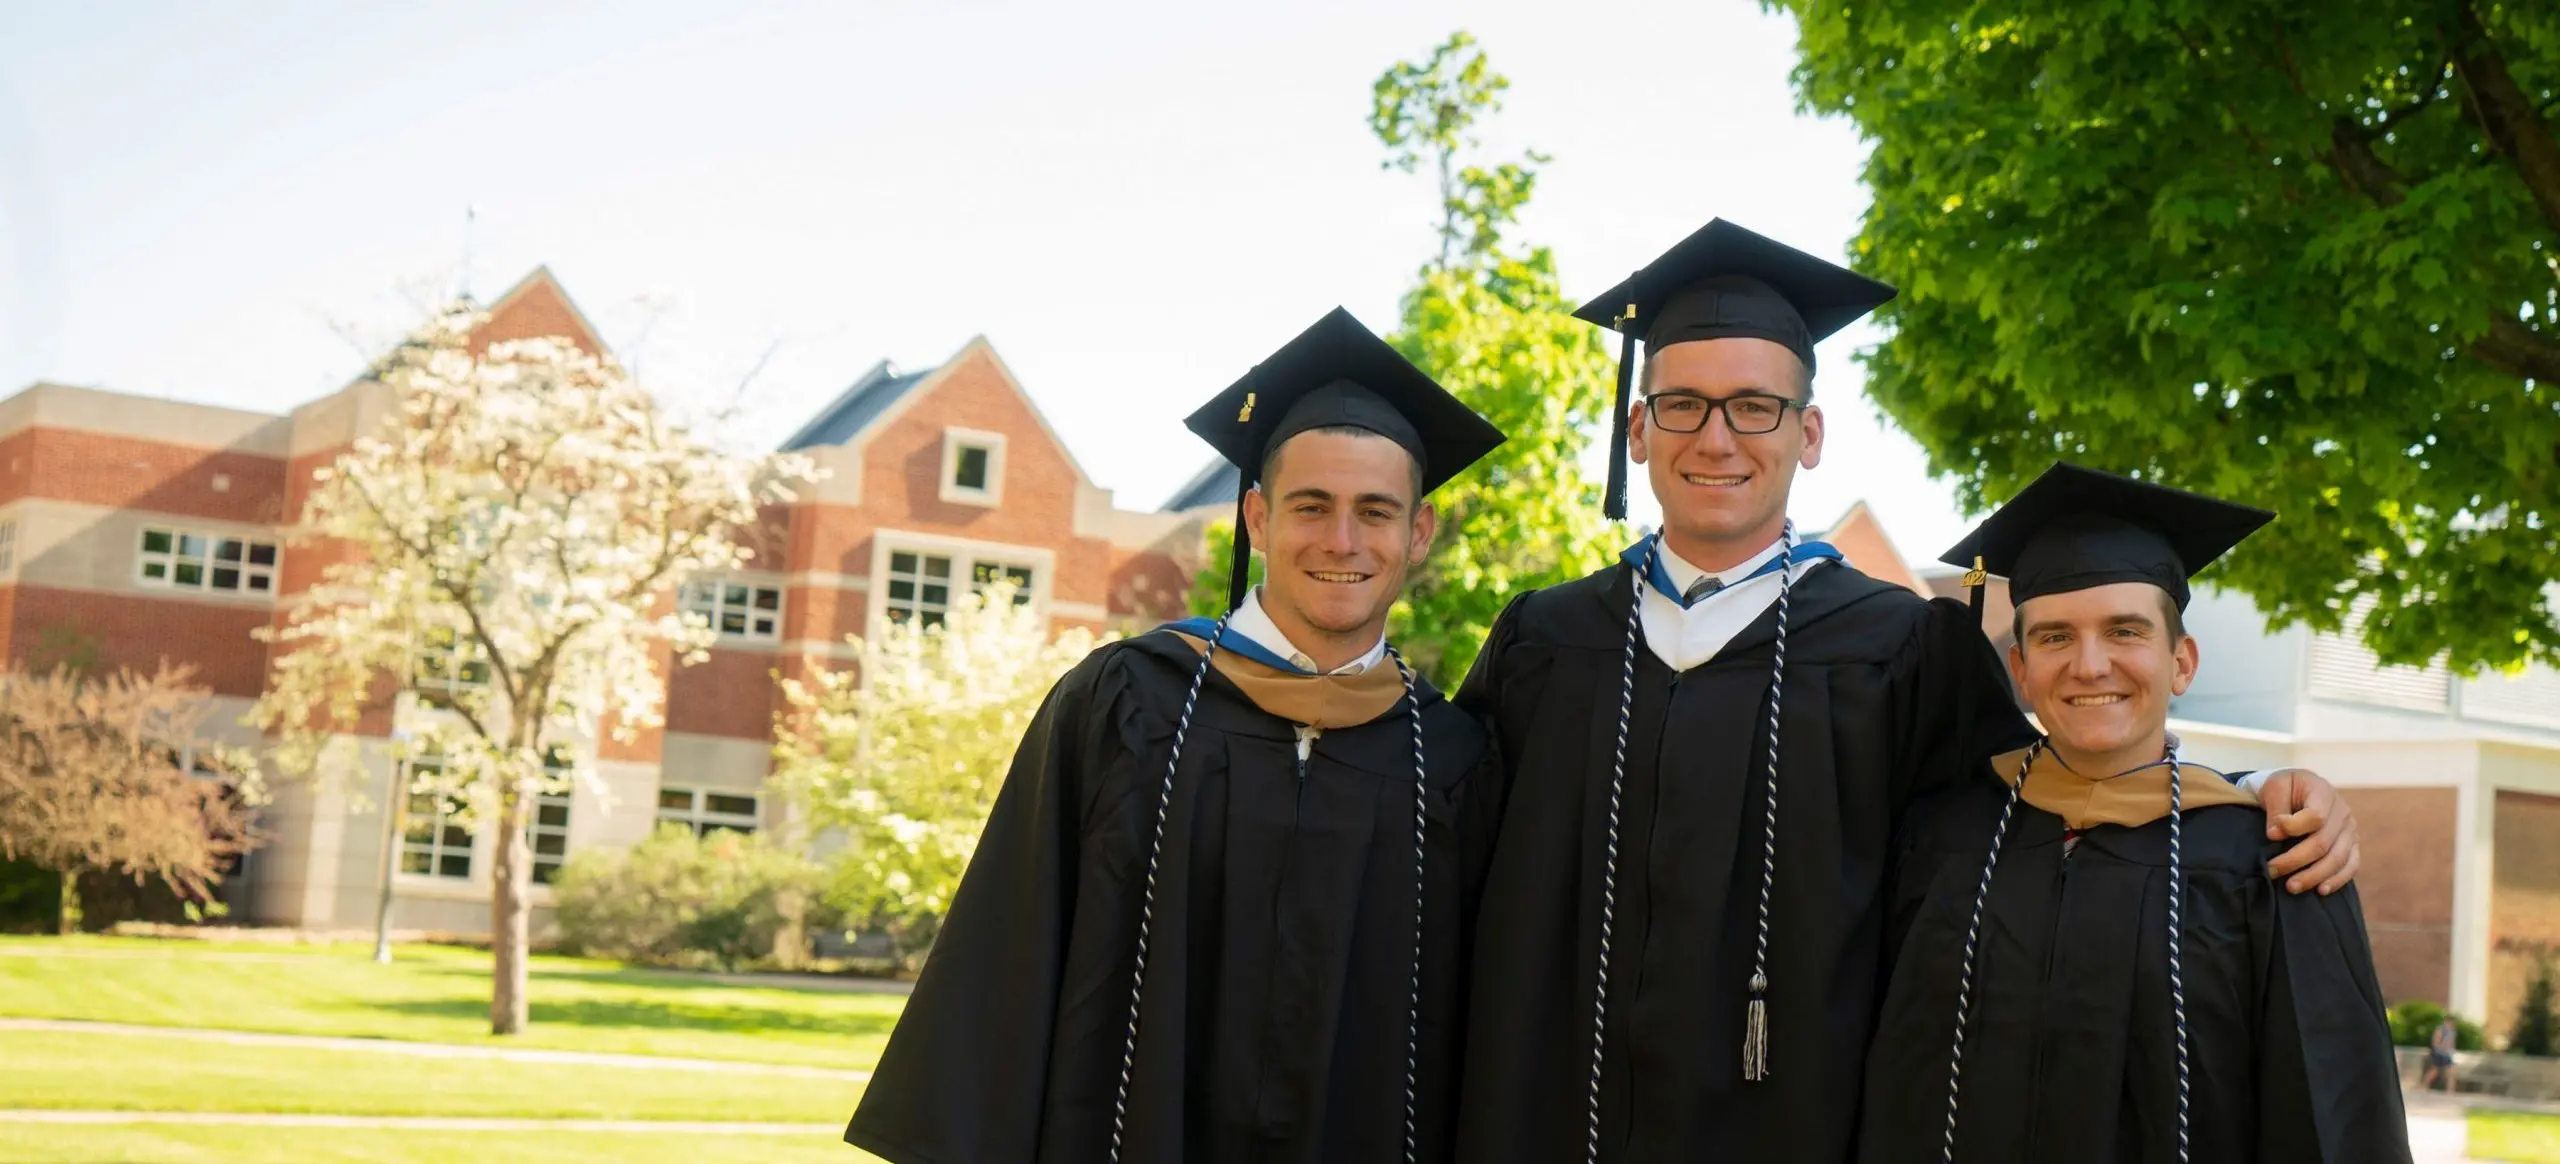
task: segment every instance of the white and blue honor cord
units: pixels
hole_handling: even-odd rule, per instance
[[[1601,1094],[1620,835],[1620,812],[1630,730],[1636,653],[1642,640],[1642,592],[1648,585],[1688,608],[1660,561],[1657,536],[1644,539],[1620,555],[1633,569],[1621,667],[1622,686],[1613,762],[1603,871],[1598,966],[1595,981],[1587,1117],[1586,1162],[1599,1164],[1601,1144]],[[1770,686],[1768,758],[1763,863],[1758,902],[1757,937],[1746,1017],[1743,1078],[1755,1083],[1768,1077],[1765,993],[1769,985],[1768,956],[1777,831],[1779,731],[1791,588],[1802,567],[1820,559],[1841,560],[1838,550],[1818,541],[1798,543],[1791,519],[1782,527],[1782,551],[1752,574],[1753,578],[1774,572],[1781,575]]]
[[[1212,658],[1222,648],[1293,673],[1308,674],[1243,636],[1229,634],[1229,615],[1216,620],[1192,619],[1165,627],[1205,641],[1183,704],[1160,790],[1150,838],[1123,1059],[1114,1103],[1109,1160],[1115,1164],[1121,1159],[1128,1098],[1132,1082],[1150,948],[1152,917],[1163,839],[1181,756]],[[1415,773],[1413,806],[1415,907],[1414,942],[1409,984],[1403,1142],[1405,1164],[1415,1164],[1418,1152],[1418,1027],[1424,945],[1426,778],[1423,725],[1414,670],[1392,646],[1387,649],[1403,680],[1404,702],[1410,720]]]
[[[1943,1161],[1954,1164],[1962,1062],[1975,971],[1981,923],[2002,846],[2029,769],[2047,744],[2041,738],[2024,754],[2003,804],[1978,886],[1963,946],[1949,1073],[1947,1118],[1943,1138]],[[2168,945],[2169,978],[2177,1052],[2177,1159],[2183,1164],[2190,1158],[2190,1088],[2189,1039],[2184,1002],[2182,956],[2182,770],[2174,741],[2164,755],[2170,770]]]

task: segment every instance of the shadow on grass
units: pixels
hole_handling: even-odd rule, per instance
[[[777,1008],[689,1003],[658,998],[557,1001],[544,1001],[537,991],[528,1011],[535,1026],[554,1024],[587,1028],[679,1030],[743,1034],[790,1032],[854,1037],[887,1034],[897,1021],[894,1014],[829,1013],[821,1014]],[[435,1019],[486,1021],[489,1007],[485,999],[415,1000],[360,1004],[356,1009]]]

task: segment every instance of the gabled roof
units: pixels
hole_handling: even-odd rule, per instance
[[[1212,458],[1160,507],[1160,512],[1173,513],[1209,506],[1232,506],[1238,496],[1238,475],[1234,466],[1223,458]]]
[[[902,373],[888,360],[881,360],[860,376],[833,402],[819,412],[780,445],[780,451],[795,451],[817,446],[848,444],[939,368]]]

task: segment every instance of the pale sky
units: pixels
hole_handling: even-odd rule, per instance
[[[1385,172],[1366,123],[1372,79],[1460,27],[1475,32],[1514,86],[1488,137],[1494,161],[1529,146],[1553,155],[1518,237],[1555,247],[1569,295],[1595,294],[1714,215],[1832,258],[1842,254],[1868,198],[1857,176],[1865,150],[1848,124],[1798,117],[1787,82],[1795,30],[1747,0],[1617,4],[1302,2],[1282,5],[861,2],[801,5],[0,3],[0,394],[43,379],[278,413],[345,383],[375,343],[416,322],[421,304],[464,284],[485,298],[546,263],[645,381],[694,406],[726,401],[768,348],[773,356],[744,392],[741,438],[770,446],[880,357],[922,368],[987,335],[1094,478],[1128,508],[1155,508],[1210,455],[1178,419],[1337,302],[1383,333],[1431,240],[1432,195],[1424,179]],[[1820,350],[1830,456],[1796,486],[1795,516],[1818,527],[1864,497],[1911,558],[1928,559],[1965,527],[1913,444],[1872,415],[1851,353],[1877,338],[1861,324]]]

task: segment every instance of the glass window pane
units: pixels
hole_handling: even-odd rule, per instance
[[[429,852],[414,850],[405,850],[401,858],[401,872],[424,875],[431,873],[432,856]]]
[[[241,575],[237,569],[217,568],[212,571],[212,586],[216,589],[236,591],[242,588]]]
[[[927,611],[921,613],[919,617],[922,625],[929,628],[942,626],[946,622],[943,613],[938,611]]]
[[[891,554],[890,569],[895,572],[904,573],[914,573],[917,568],[917,555],[903,551]]]
[[[204,568],[200,564],[190,561],[181,561],[175,567],[173,578],[178,585],[202,587],[204,578]]]
[[[160,530],[145,530],[142,536],[142,548],[144,552],[165,554],[171,551],[174,537],[170,531]]]
[[[537,884],[553,884],[560,868],[558,862],[547,862],[538,860],[532,869],[531,880]]]
[[[1018,587],[1026,589],[1031,587],[1033,580],[1033,572],[1027,567],[1007,567],[1004,572],[1006,578],[1015,583]]]
[[[235,562],[242,561],[245,548],[243,543],[236,539],[225,539],[216,541],[214,556],[217,560]]]
[[[565,853],[566,835],[555,833],[539,833],[532,838],[532,848],[534,853],[540,856],[558,857]]]
[[[769,616],[758,616],[752,623],[752,633],[757,636],[768,637],[776,635],[778,631],[775,620]]]
[[[457,854],[449,853],[441,857],[440,876],[455,878],[468,878],[470,868],[470,855],[466,852]]]
[[[755,797],[712,794],[707,799],[706,811],[712,813],[746,816],[755,815],[757,802]]]
[[[270,575],[253,572],[247,576],[248,589],[257,592],[269,592],[272,587],[272,579]]]
[[[207,547],[206,539],[200,535],[190,534],[180,534],[178,540],[177,553],[184,556],[201,558],[205,554]]]
[[[941,585],[928,585],[922,588],[922,601],[927,604],[937,606],[948,606],[949,590],[947,586]]]
[[[536,822],[539,826],[554,828],[566,828],[570,809],[566,804],[545,803],[537,806]]]
[[[469,832],[456,825],[448,824],[442,830],[441,843],[448,848],[468,848],[472,843],[473,839]]]
[[[924,561],[924,575],[933,578],[948,578],[951,574],[952,560],[946,557],[926,557]]]
[[[746,615],[745,610],[733,607],[724,609],[717,628],[722,632],[733,634],[745,633],[746,625]]]
[[[693,791],[685,789],[661,788],[658,799],[659,808],[666,809],[691,810],[693,806]]]
[[[277,559],[277,548],[274,544],[252,543],[249,549],[248,559],[253,565],[270,566],[274,565]]]
[[[165,562],[155,561],[148,561],[142,565],[142,576],[147,579],[157,581],[166,581],[168,577],[168,566]]]
[[[748,601],[748,588],[737,585],[724,587],[722,600],[725,605],[732,607],[744,607]]]
[[[778,611],[781,598],[780,590],[772,588],[758,588],[754,595],[754,607],[759,610]]]
[[[889,595],[892,600],[903,602],[913,602],[916,587],[913,581],[900,579],[891,581],[889,588]]]
[[[953,483],[960,488],[980,490],[987,489],[988,449],[977,447],[964,447],[959,450]]]

